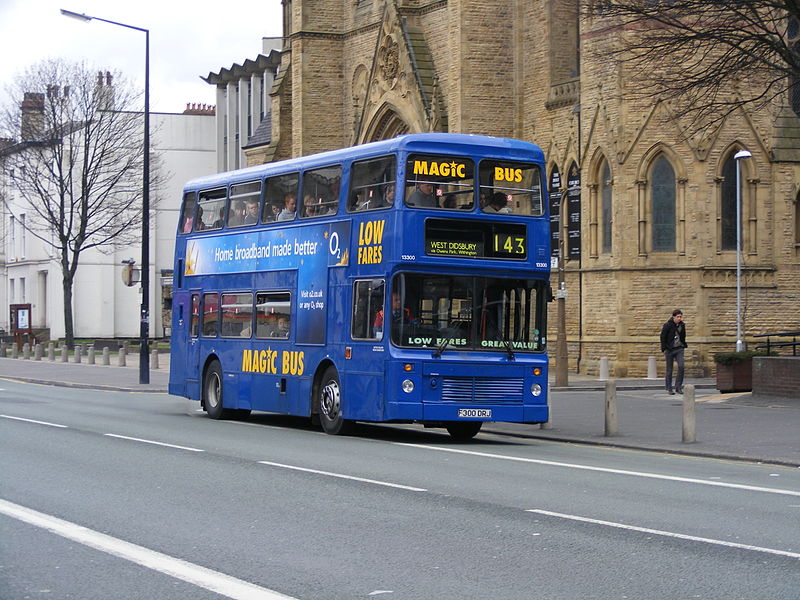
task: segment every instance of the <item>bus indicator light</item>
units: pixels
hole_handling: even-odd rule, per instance
[[[537,367],[536,366],[533,370],[533,375],[535,376],[539,376],[541,373],[541,369]]]
[[[403,366],[403,368],[405,372],[409,372],[413,371],[413,364],[409,363],[405,363]]]

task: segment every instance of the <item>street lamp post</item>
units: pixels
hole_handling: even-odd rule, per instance
[[[567,293],[565,279],[565,266],[568,249],[567,244],[567,234],[566,221],[568,196],[571,189],[564,187],[561,191],[558,225],[559,229],[558,250],[558,286],[555,296],[557,300],[557,318],[558,334],[556,346],[556,370],[555,385],[559,387],[565,387],[569,386],[568,365],[568,349],[566,337],[566,303]]]
[[[743,149],[735,153],[734,157],[736,168],[736,255],[737,259],[736,264],[736,309],[737,313],[736,317],[736,352],[744,350],[744,344],[742,332],[741,311],[741,266],[742,244],[742,203],[741,180],[741,169],[740,164],[742,159],[747,159],[752,156],[751,152]]]
[[[95,20],[131,29],[145,33],[145,65],[143,164],[142,204],[142,239],[141,262],[141,287],[142,293],[140,313],[140,341],[139,384],[148,384],[150,379],[148,337],[149,339],[149,289],[150,285],[149,250],[149,153],[150,146],[149,131],[150,112],[149,107],[149,30],[131,25],[61,9],[63,15],[86,22]]]

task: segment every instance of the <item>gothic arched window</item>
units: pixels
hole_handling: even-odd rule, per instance
[[[599,184],[600,188],[602,219],[602,253],[610,253],[612,250],[612,226],[613,222],[612,201],[612,179],[610,166],[607,160],[604,160],[600,170],[601,175]]]
[[[722,181],[720,191],[721,195],[720,202],[720,249],[724,251],[727,250],[736,250],[737,241],[736,220],[736,166],[733,152],[731,152],[723,164],[722,173]]]
[[[652,226],[652,251],[657,252],[673,252],[676,248],[676,181],[675,172],[669,160],[662,153],[653,164],[651,176]]]

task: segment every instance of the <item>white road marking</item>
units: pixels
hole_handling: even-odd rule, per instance
[[[68,426],[64,425],[30,419],[12,416],[2,414],[0,417],[8,419],[20,421],[37,424],[53,427],[60,428],[68,428]]]
[[[105,433],[104,436],[132,441],[178,449],[194,452],[205,452],[205,450],[177,445],[161,442],[151,440],[143,439],[108,433]]]
[[[294,598],[274,591],[141,546],[130,543],[61,519],[0,499],[0,513],[43,529],[103,552],[113,555],[235,600],[297,600]]]
[[[731,483],[676,476],[672,476],[653,473],[641,472],[545,460],[519,457],[450,448],[399,442],[391,442],[392,444],[429,450],[476,456],[494,459],[528,463],[590,471],[616,474],[637,477],[696,484],[719,487],[800,497],[800,491]]]
[[[359,477],[307,468],[267,461],[259,461],[260,464],[305,472],[339,478],[368,483],[418,492],[426,492],[427,489],[420,488],[394,483],[368,479]]]
[[[574,515],[560,513],[539,509],[528,509],[526,512],[570,520],[605,526],[649,534],[728,547],[747,550],[800,559],[800,553],[769,548],[689,535],[665,531],[600,520]]]

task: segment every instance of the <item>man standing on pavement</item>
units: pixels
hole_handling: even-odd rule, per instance
[[[684,365],[684,350],[687,346],[686,341],[686,328],[680,308],[672,312],[672,317],[664,323],[660,336],[661,350],[665,354],[666,364],[665,384],[667,392],[671,395],[683,393]],[[677,361],[678,369],[673,392],[672,378],[673,361]]]

